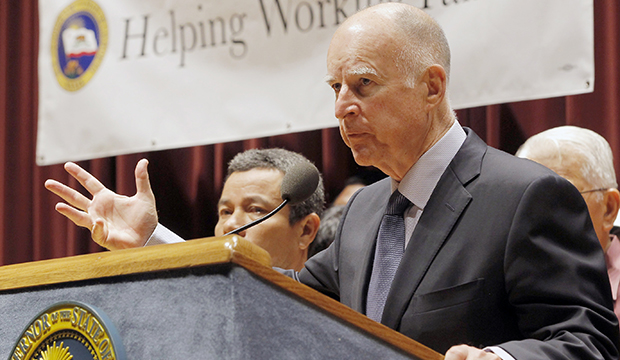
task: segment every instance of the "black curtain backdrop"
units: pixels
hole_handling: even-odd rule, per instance
[[[59,199],[44,188],[44,181],[50,177],[79,188],[79,185],[64,172],[62,165],[38,167],[35,162],[37,111],[38,0],[1,0],[0,8],[0,265],[75,255],[104,250],[91,241],[89,232],[74,225],[53,209]],[[127,195],[135,194],[134,166],[141,157],[149,158],[149,171],[160,217],[160,222],[187,239],[211,236],[216,220],[215,206],[221,190],[227,163],[237,152],[256,147],[281,147],[302,153],[315,163],[324,176],[329,201],[335,197],[349,176],[361,173],[378,176],[375,170],[357,166],[335,127],[320,130],[228,143],[104,158],[79,163],[114,191]],[[472,108],[457,111],[460,123],[473,129],[492,146],[513,153],[527,137],[552,127],[568,124],[589,128],[603,135],[610,143],[615,154],[620,154],[619,85],[620,6],[618,0],[594,0],[595,49],[596,75],[594,92],[589,94]],[[616,158],[616,171],[620,170],[620,161]]]

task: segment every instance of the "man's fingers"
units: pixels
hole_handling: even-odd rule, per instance
[[[501,358],[495,354],[491,352],[487,352],[481,349],[465,345],[452,346],[446,353],[445,356],[445,360],[501,360]]]
[[[84,212],[78,210],[73,207],[63,203],[59,203],[54,207],[59,213],[63,215],[69,219],[75,224],[79,226],[84,227],[90,230],[92,226],[92,220],[91,216]]]
[[[148,167],[148,160],[142,159],[136,164],[135,174],[137,194],[140,195],[145,195],[150,198],[154,197],[150,183],[147,167]]]
[[[54,180],[48,179],[45,183],[45,188],[57,195],[67,202],[71,205],[81,210],[86,210],[89,204],[90,204],[90,200],[77,191],[59,182]]]
[[[72,162],[67,162],[64,166],[65,170],[81,184],[87,191],[93,195],[102,190],[106,188],[99,180],[76,164]]]

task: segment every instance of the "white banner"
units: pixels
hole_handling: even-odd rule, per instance
[[[39,115],[37,146],[37,164],[43,165],[140,152],[208,144],[337,126],[333,113],[334,94],[324,81],[326,70],[325,59],[330,39],[337,26],[358,9],[381,2],[376,0],[78,0],[40,0]],[[405,0],[410,4],[424,9],[444,27],[452,49],[451,100],[455,109],[499,103],[591,92],[594,85],[593,30],[593,0]]]

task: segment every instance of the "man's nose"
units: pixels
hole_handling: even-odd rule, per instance
[[[236,210],[231,214],[225,222],[223,230],[225,234],[226,234],[246,224],[245,219],[241,211]],[[238,233],[239,236],[244,237],[246,232],[245,230]]]
[[[342,119],[349,115],[355,115],[359,114],[359,106],[357,102],[357,98],[351,90],[345,85],[343,85],[338,93],[335,104],[335,115],[337,119]]]

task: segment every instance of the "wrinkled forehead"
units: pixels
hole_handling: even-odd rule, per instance
[[[375,31],[368,32],[366,29],[359,29],[355,27],[349,31],[344,30],[338,35],[333,37],[327,56],[327,67],[328,75],[356,75],[360,76],[369,75],[379,76],[381,71],[390,65],[395,63],[396,56],[400,53],[398,47],[399,41],[393,34],[383,33]]]
[[[393,43],[393,41],[385,41],[386,38],[393,38],[395,33],[395,29],[393,21],[382,15],[377,15],[376,17],[368,18],[364,17],[352,18],[347,19],[336,31],[332,37],[328,53],[339,50],[345,49],[351,47],[371,47],[369,46],[379,47],[385,43]]]

